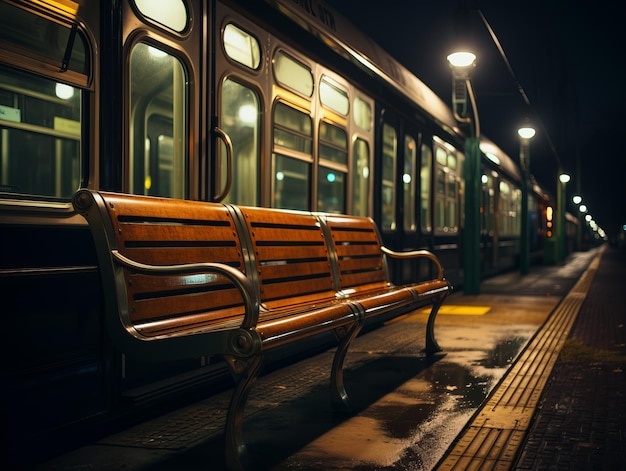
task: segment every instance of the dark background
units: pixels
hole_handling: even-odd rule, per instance
[[[472,74],[472,82],[476,95],[482,133],[497,144],[517,162],[519,155],[518,128],[525,118],[533,118],[537,134],[531,142],[531,173],[555,198],[559,168],[573,177],[566,187],[570,212],[578,211],[570,200],[574,194],[580,194],[596,222],[611,236],[615,236],[626,222],[626,152],[622,141],[624,120],[626,116],[625,43],[626,22],[618,11],[618,2],[603,0],[589,2],[558,0],[531,0],[527,2],[504,0],[487,0],[478,3],[453,0],[435,1],[401,1],[327,0],[327,4],[347,18],[429,86],[447,103],[451,103],[451,72],[446,59],[455,36],[454,17],[461,3],[469,8],[470,37],[476,48],[477,62]],[[477,9],[481,12],[496,36],[513,72],[512,76]],[[521,86],[531,104],[529,109],[516,84]]]

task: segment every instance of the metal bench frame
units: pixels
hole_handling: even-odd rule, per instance
[[[434,337],[434,322],[439,308],[451,290],[437,257],[428,251],[398,252],[382,247],[376,225],[370,218],[312,213],[100,192],[82,189],[73,198],[74,208],[87,219],[96,247],[105,302],[105,325],[115,347],[123,353],[151,362],[215,355],[225,358],[236,384],[228,410],[225,429],[225,458],[228,469],[246,469],[246,447],[243,429],[243,414],[248,394],[261,368],[264,351],[329,331],[339,340],[331,371],[331,400],[335,407],[349,410],[350,406],[343,379],[343,363],[350,344],[369,318],[402,314],[428,304],[432,305],[426,329],[426,354],[441,350]],[[436,268],[435,279],[397,287],[389,281],[385,257],[404,258],[424,258]],[[220,240],[211,243],[213,234]]]

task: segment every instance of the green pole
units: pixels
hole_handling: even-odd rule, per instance
[[[520,159],[522,170],[521,193],[521,213],[520,250],[520,275],[526,275],[529,273],[529,244],[528,207],[528,195],[529,165],[530,156],[529,155],[529,140],[522,138],[520,142]]]
[[[463,261],[464,273],[464,293],[470,295],[479,294],[480,290],[480,194],[481,190],[480,147],[480,139],[476,137],[468,137],[465,141],[465,213]]]
[[[521,210],[522,211],[521,218],[520,251],[520,275],[527,275],[529,272],[529,240],[528,217],[528,172],[523,170],[523,173],[521,185],[521,195],[522,199]]]
[[[564,205],[565,196],[564,192],[565,188],[565,183],[559,180],[558,184],[557,199],[558,212],[557,216],[558,220],[558,242],[557,263],[560,264],[564,261],[565,249],[565,203]]]
[[[561,263],[564,262],[566,253],[565,242],[566,229],[565,224],[566,219],[565,215],[566,207],[565,203],[566,197],[565,185],[570,179],[569,175],[565,174],[559,169],[558,185],[557,190],[557,205],[558,209],[557,216],[557,237],[557,263]]]

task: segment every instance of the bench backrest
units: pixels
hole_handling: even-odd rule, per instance
[[[252,207],[236,207],[247,228],[254,260],[254,275],[257,279],[260,292],[258,297],[265,308],[274,308],[323,299],[334,299],[335,295],[330,257],[323,230],[317,218],[312,213]]]
[[[336,254],[338,270],[338,290],[353,289],[360,286],[383,285],[387,284],[387,276],[385,266],[384,256],[380,249],[381,243],[376,225],[372,218],[340,215],[324,215],[323,217],[333,245],[333,249]]]
[[[117,249],[121,255],[140,263],[155,265],[174,265],[190,263],[211,262],[222,263],[244,271],[244,262],[238,233],[231,213],[224,205],[100,192],[94,195],[99,211],[108,213],[111,226],[107,234],[111,250]],[[125,317],[124,322],[146,336],[164,335],[178,330],[184,325],[186,329],[232,318],[241,318],[243,311],[241,294],[226,279],[218,275],[183,274],[179,275],[158,276],[135,273],[119,265],[116,283],[124,283],[128,301],[119,314]],[[100,214],[106,220],[108,215]],[[100,270],[108,270],[103,265]]]

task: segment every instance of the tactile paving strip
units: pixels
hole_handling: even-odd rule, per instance
[[[578,314],[599,264],[601,253],[595,258],[578,282],[556,308],[519,357],[485,404],[477,413],[457,439],[452,448],[439,463],[437,470],[465,471],[476,470],[492,470],[503,471],[511,468],[522,445],[540,401],[541,394],[548,380],[558,356]]]

